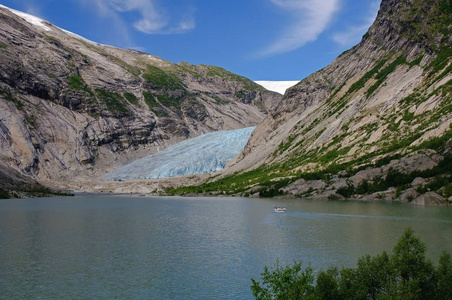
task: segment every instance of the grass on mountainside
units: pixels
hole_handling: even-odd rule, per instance
[[[115,92],[111,92],[103,89],[96,89],[96,95],[100,102],[106,105],[107,110],[113,113],[117,116],[125,116],[132,115],[130,111],[127,107],[126,103],[121,95]]]
[[[194,193],[217,193],[234,195],[241,194],[245,196],[256,193],[259,193],[261,197],[271,197],[284,194],[279,190],[298,179],[313,180],[320,180],[329,181],[333,175],[345,172],[343,176],[348,177],[352,176],[361,170],[371,167],[380,167],[388,163],[393,159],[399,159],[401,154],[391,155],[395,150],[408,148],[411,143],[419,138],[420,134],[398,141],[394,142],[385,149],[372,153],[365,154],[360,157],[344,163],[334,163],[327,165],[322,169],[310,172],[294,172],[293,168],[301,164],[301,161],[294,163],[289,160],[282,163],[261,166],[251,171],[232,175],[196,186],[189,186],[166,190],[167,194],[174,195]],[[436,167],[431,170],[423,172],[414,172],[406,176],[412,181],[416,177],[432,177],[447,174],[451,175],[452,167],[452,155],[446,154],[444,160]],[[435,137],[428,140],[417,146],[411,148],[411,150],[430,149],[441,152],[445,149],[447,142],[452,139],[452,130],[450,130],[441,137]],[[322,156],[315,158],[308,154],[304,156],[305,164],[312,162],[325,162],[345,153],[346,149],[331,151]],[[388,181],[378,184],[378,187],[368,187],[367,193],[374,189],[389,188],[388,184],[397,184],[393,187],[397,187],[399,184],[391,181]],[[373,158],[380,156],[384,156],[373,163],[369,163]],[[294,157],[292,159],[296,159],[300,157]]]
[[[138,101],[137,97],[132,93],[128,92],[126,92],[123,94],[125,99],[130,103],[137,106],[139,104]]]
[[[4,95],[6,100],[13,103],[19,111],[23,110],[23,104],[21,101],[14,97],[10,90],[8,88],[4,88],[6,89],[0,90],[0,95]]]
[[[143,75],[143,77],[148,84],[157,89],[174,91],[177,90],[184,90],[185,86],[180,78],[175,75],[165,71],[162,69],[154,66],[148,65],[145,72]]]
[[[91,91],[83,79],[80,75],[70,75],[72,76],[68,76],[67,78],[69,82],[69,88],[73,89],[74,90],[84,91],[85,92],[92,96],[94,96],[93,92]]]
[[[243,86],[243,90],[246,91],[250,91],[255,90],[259,91],[263,91],[266,89],[261,86],[247,78],[233,73],[219,67],[204,65],[200,65],[203,67],[207,69],[207,77],[218,77],[223,78],[229,81],[233,81],[241,83]]]

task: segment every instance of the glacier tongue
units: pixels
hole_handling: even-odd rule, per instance
[[[108,180],[156,179],[185,175],[208,173],[223,169],[227,162],[240,153],[244,148],[249,138],[255,127],[246,128],[237,130],[215,132],[206,134],[200,136],[174,145],[164,150],[122,166],[113,172],[107,174],[103,177]]]

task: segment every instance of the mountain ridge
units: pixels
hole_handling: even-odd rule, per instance
[[[266,90],[248,79],[218,67],[185,63],[175,64],[152,55],[133,50],[126,50],[92,42],[57,27],[48,22],[23,13],[19,16],[8,8],[0,7],[0,133],[0,163],[36,180],[58,186],[58,181],[100,178],[103,174],[128,161],[149,155],[185,139],[209,132],[255,126],[280,101],[281,95]]]
[[[223,173],[221,186],[217,184],[217,178],[195,188],[206,193],[223,193],[258,196],[313,196],[337,198],[350,197],[366,199],[396,199],[406,201],[407,197],[402,197],[401,193],[408,192],[415,198],[422,194],[422,186],[427,186],[436,180],[432,176],[440,176],[443,183],[437,183],[433,191],[449,197],[451,175],[444,166],[447,162],[451,148],[451,139],[452,21],[451,17],[452,5],[449,1],[436,0],[428,4],[422,1],[383,0],[377,18],[359,44],[342,54],[327,67],[312,74],[286,92],[279,106],[258,125],[244,151]],[[391,172],[407,176],[402,183],[393,184],[386,179]],[[428,177],[423,183],[408,182],[415,174]],[[424,166],[436,171],[428,174]],[[187,188],[172,192],[191,192]]]

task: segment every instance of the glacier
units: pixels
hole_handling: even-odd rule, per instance
[[[136,179],[155,179],[186,175],[208,173],[223,169],[227,163],[229,161],[243,150],[251,135],[255,127],[241,129],[208,133],[182,142],[156,153],[122,166],[116,170],[103,176],[107,180],[125,181]]]
[[[301,81],[256,81],[254,82],[262,86],[268,90],[276,92],[280,94],[284,95],[287,89],[295,85]]]

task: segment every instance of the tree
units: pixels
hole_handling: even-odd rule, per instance
[[[265,267],[262,277],[263,283],[261,284],[252,279],[253,284],[251,288],[256,299],[268,300],[273,299],[326,299],[330,300],[355,299],[371,300],[396,299],[439,299],[452,300],[452,260],[450,254],[445,252],[441,255],[438,267],[434,267],[431,261],[426,258],[426,246],[414,233],[412,229],[407,228],[394,248],[392,255],[384,252],[374,257],[366,255],[358,259],[356,268],[342,268],[339,272],[337,267],[331,267],[325,271],[319,271],[314,285],[313,270],[309,267],[302,271],[301,263],[297,263],[293,266],[287,265],[281,268],[277,262],[273,271]]]
[[[438,299],[440,298],[446,300],[452,300],[452,263],[450,254],[446,252],[443,252],[439,260],[439,264],[436,272],[437,284],[436,288],[437,292]]]
[[[314,277],[312,268],[308,267],[304,270],[302,270],[302,263],[296,263],[292,266],[288,265],[281,267],[277,261],[273,270],[271,270],[267,267],[264,268],[264,272],[261,274],[262,278],[262,284],[252,279],[252,285],[251,287],[254,297],[259,300],[268,300],[272,299],[279,300],[287,299],[287,300],[310,299],[314,299]]]
[[[354,273],[354,281],[351,288],[355,299],[378,299],[384,295],[389,295],[391,284],[395,278],[389,255],[384,251],[383,253],[375,257],[368,256],[367,254],[358,260],[357,267]]]
[[[315,292],[316,299],[329,300],[337,300],[341,299],[339,292],[339,273],[336,267],[332,267],[325,271],[321,270],[318,274],[316,283]]]
[[[426,249],[425,244],[418,238],[414,236],[414,231],[410,228],[406,229],[401,238],[395,246],[393,252],[391,259],[392,266],[396,276],[393,286],[393,296],[402,299],[432,299],[432,293],[434,290],[433,282],[434,268],[432,263],[425,257]]]

